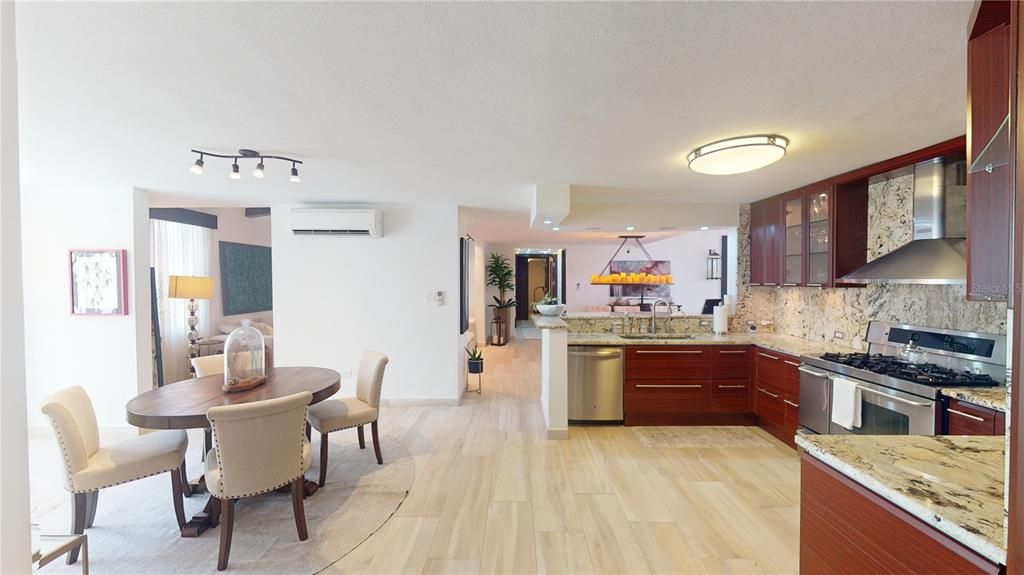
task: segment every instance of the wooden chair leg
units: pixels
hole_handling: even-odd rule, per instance
[[[187,474],[186,460],[183,458],[180,468],[180,478],[182,486],[183,492],[183,496],[189,499],[192,495],[192,491]]]
[[[88,492],[86,499],[86,519],[85,528],[91,528],[94,522],[97,508],[99,491]]]
[[[211,495],[210,502],[210,528],[214,528],[220,523],[221,509],[221,500]]]
[[[371,424],[371,432],[374,448],[375,453],[378,464],[382,464],[383,462],[381,452],[379,436],[378,431],[378,422],[374,420]]]
[[[328,459],[328,454],[329,446],[327,433],[322,433],[320,443],[320,454],[319,477],[318,486],[322,488],[325,484],[326,480]]]
[[[71,493],[72,513],[71,534],[83,534],[85,529],[87,514],[87,503],[88,493]],[[70,565],[74,564],[78,559],[80,549],[77,547],[69,551],[66,563]]]
[[[217,568],[218,572],[226,569],[229,559],[233,528],[234,510],[235,499],[226,499],[221,502],[223,509],[223,522],[221,528],[219,554]]]
[[[294,516],[299,539],[301,541],[305,541],[308,537],[307,525],[304,510],[304,477],[301,476],[292,482],[292,500]]]
[[[170,472],[172,487],[172,502],[177,522],[180,530],[183,528],[186,522],[183,504],[183,493],[182,480],[183,470],[180,468]]]
[[[357,427],[358,440],[360,449],[365,449],[364,427],[361,425]]]
[[[305,433],[307,441],[311,440],[311,424],[307,421],[305,424]]]
[[[212,430],[209,428],[204,429],[204,445],[201,460],[205,462],[207,458],[207,455],[212,448]]]

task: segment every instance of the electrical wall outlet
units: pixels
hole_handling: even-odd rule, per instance
[[[772,325],[772,320],[765,319],[761,319],[763,320],[760,320],[760,325],[763,326],[767,326]]]
[[[343,379],[351,379],[353,375],[353,374],[352,370],[342,370],[339,375]]]
[[[702,327],[710,326],[711,325],[711,321],[707,320],[700,320],[699,325]]]
[[[845,339],[845,333],[841,331],[836,330],[833,335],[834,339]]]

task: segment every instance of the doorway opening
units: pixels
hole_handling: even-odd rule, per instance
[[[547,296],[556,297],[560,303],[565,303],[565,250],[560,250],[556,253],[516,253],[516,316],[518,320],[529,323],[529,319],[535,303]]]

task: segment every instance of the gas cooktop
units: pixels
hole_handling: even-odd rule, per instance
[[[819,359],[844,365],[874,373],[926,385],[941,387],[969,386],[974,387],[997,386],[1002,384],[987,374],[968,371],[957,371],[931,363],[915,364],[906,362],[896,357],[880,354],[856,353],[826,353]]]

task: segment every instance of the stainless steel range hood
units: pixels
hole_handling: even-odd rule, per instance
[[[917,164],[914,169],[913,218],[914,231],[912,241],[872,261],[855,271],[837,279],[837,283],[884,283],[956,285],[966,283],[966,184],[966,164],[962,158],[946,162],[942,157]]]

